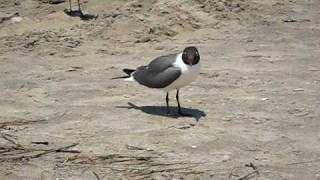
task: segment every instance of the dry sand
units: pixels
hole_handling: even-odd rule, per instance
[[[268,1],[252,0],[175,0],[118,0],[95,0],[81,1],[85,14],[99,17],[86,20],[64,14],[69,2],[63,0],[0,0],[0,179],[60,179],[173,179],[268,179],[273,180],[294,179],[320,180],[320,174],[320,11],[320,0],[272,0]],[[165,94],[160,91],[145,88],[136,84],[109,79],[122,74],[121,69],[145,64],[157,56],[180,51],[188,45],[196,45],[201,53],[202,71],[197,81],[181,90],[181,101],[185,110],[194,113],[194,118],[170,118],[165,115]],[[172,92],[171,105],[176,106]]]

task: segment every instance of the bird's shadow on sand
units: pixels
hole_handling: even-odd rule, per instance
[[[116,108],[122,108],[139,110],[145,113],[153,115],[169,117],[174,118],[184,117],[177,114],[172,115],[168,115],[167,112],[167,107],[165,106],[138,106],[132,103],[128,102],[128,106],[116,106]],[[200,110],[196,109],[186,108],[182,108],[182,111],[186,113],[191,114],[190,118],[191,117],[195,118],[196,121],[199,121],[201,117],[205,117],[206,115],[206,113]],[[178,112],[178,108],[176,107],[170,107],[171,112]]]
[[[81,11],[77,10],[73,10],[71,11],[66,9],[64,10],[65,14],[67,14],[69,16],[74,17],[78,17],[82,20],[86,21],[94,19],[97,19],[98,17],[98,15],[85,14]]]

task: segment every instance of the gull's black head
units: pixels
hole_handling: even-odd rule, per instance
[[[182,59],[184,63],[191,66],[191,65],[195,65],[199,63],[200,59],[200,55],[196,47],[192,46],[188,47],[186,47],[183,51],[182,55]]]

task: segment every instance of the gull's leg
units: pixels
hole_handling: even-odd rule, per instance
[[[72,13],[72,9],[71,0],[69,0],[70,13],[71,11]]]
[[[169,115],[170,114],[169,101],[169,93],[167,92],[166,96],[166,100],[167,114]]]
[[[80,2],[79,1],[81,0],[77,0],[78,4],[78,11],[81,12]]]
[[[182,114],[182,112],[179,100],[179,89],[177,89],[176,98],[178,106],[178,113],[181,114]]]
[[[179,100],[179,89],[177,89],[176,98],[178,106],[178,114],[182,116],[192,116],[194,115],[190,114],[182,112],[182,111]]]

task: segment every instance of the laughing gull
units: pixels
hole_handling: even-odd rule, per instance
[[[178,114],[184,116],[190,116],[190,114],[183,113],[180,106],[179,97],[179,89],[189,84],[195,80],[200,71],[200,56],[198,51],[196,47],[192,46],[191,47],[187,47],[180,53],[167,55],[158,57],[150,62],[148,65],[141,66],[136,69],[122,69],[128,75],[114,78],[113,79],[123,78],[127,81],[135,81],[142,85],[147,86],[145,87],[160,89],[166,92],[166,100],[167,112],[170,116],[169,99],[169,91],[176,90],[176,98],[178,106]]]

